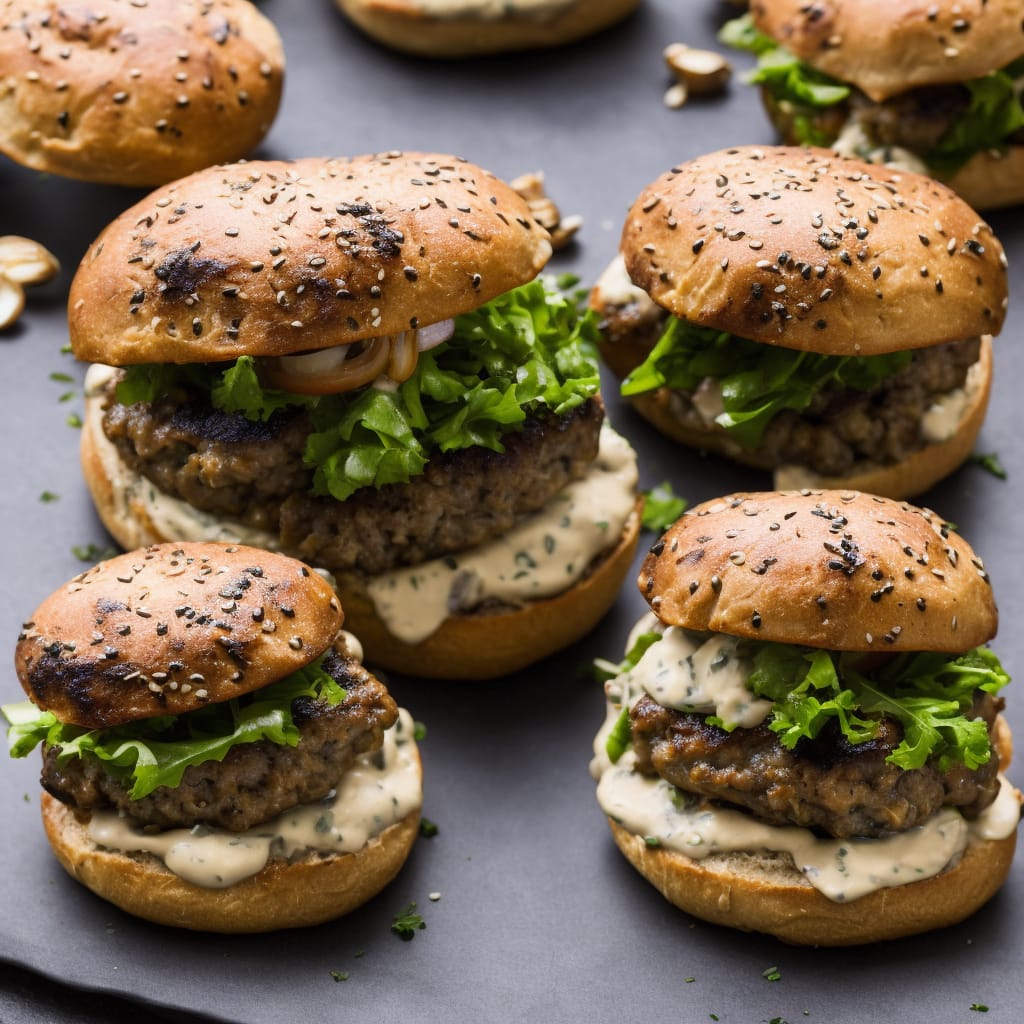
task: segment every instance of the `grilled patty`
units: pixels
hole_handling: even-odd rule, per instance
[[[346,700],[334,706],[307,698],[297,698],[292,705],[293,718],[301,735],[296,748],[265,740],[233,746],[223,760],[188,766],[178,787],[160,787],[142,799],[130,800],[128,787],[108,772],[100,759],[90,756],[72,758],[62,767],[58,766],[59,747],[46,746],[41,783],[50,794],[80,812],[115,809],[139,825],[163,829],[203,824],[240,832],[270,819],[292,807],[322,798],[335,786],[359,754],[381,748],[383,731],[397,720],[397,707],[385,688],[355,660],[331,652],[324,660],[323,667],[349,693]]]
[[[102,427],[126,464],[165,492],[197,508],[277,535],[284,550],[335,573],[354,572],[374,574],[464,550],[507,532],[520,518],[535,512],[569,483],[583,477],[597,456],[603,409],[599,399],[592,399],[567,415],[528,419],[521,430],[503,436],[503,454],[479,446],[436,455],[410,483],[363,488],[343,501],[311,494],[313,471],[303,464],[302,453],[312,425],[303,411],[278,412],[266,423],[252,422],[240,414],[221,413],[194,396],[172,395],[153,403],[118,404],[110,394]]]
[[[790,752],[765,725],[727,732],[707,723],[705,715],[670,710],[644,695],[631,711],[633,743],[639,772],[657,775],[683,790],[746,809],[768,824],[805,826],[835,837],[879,837],[919,826],[944,806],[954,806],[970,819],[994,801],[999,788],[997,755],[974,771],[961,765],[943,772],[931,761],[919,769],[902,769],[885,761],[903,738],[902,728],[893,720],[883,719],[876,739],[854,746],[844,739],[833,721],[813,740],[803,740]],[[984,718],[991,731],[1002,700],[979,691],[971,716]]]

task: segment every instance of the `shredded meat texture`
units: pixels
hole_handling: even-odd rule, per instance
[[[374,574],[467,549],[507,532],[521,518],[535,512],[569,483],[583,477],[597,456],[604,407],[594,398],[566,415],[527,419],[523,429],[503,436],[504,453],[476,447],[436,455],[428,462],[425,472],[406,483],[363,488],[343,501],[311,494],[313,471],[302,463],[305,441],[312,428],[304,412],[277,413],[266,423],[253,423],[240,414],[222,413],[195,399],[176,395],[151,404],[122,405],[109,398],[102,428],[128,466],[154,483],[162,492],[185,501],[196,508],[277,535],[284,550],[335,573],[357,572]]]
[[[831,722],[814,740],[801,740],[793,751],[787,750],[766,726],[727,732],[707,723],[703,715],[669,710],[644,696],[631,711],[633,740],[639,772],[660,776],[682,790],[746,809],[768,824],[804,826],[838,838],[879,837],[919,826],[944,806],[956,807],[968,818],[976,817],[997,796],[999,759],[994,753],[985,765],[971,771],[962,765],[943,772],[930,761],[919,769],[902,769],[884,760],[904,738],[899,724],[883,718],[877,738],[853,747]],[[991,730],[1002,700],[980,692],[969,715],[984,718]]]
[[[102,761],[92,756],[71,759],[62,767],[58,766],[59,747],[45,747],[41,784],[52,795],[77,811],[117,810],[137,824],[163,829],[203,824],[240,832],[266,821],[292,807],[324,797],[335,787],[358,755],[380,749],[384,730],[397,721],[397,707],[385,688],[355,660],[332,653],[324,659],[324,667],[348,693],[347,700],[334,706],[303,697],[293,701],[292,714],[301,736],[295,748],[265,740],[233,746],[223,760],[188,766],[177,788],[160,787],[138,801],[129,798],[129,787],[107,772]]]
[[[828,387],[817,393],[808,408],[800,413],[783,409],[771,420],[757,448],[751,453],[755,461],[767,468],[789,465],[801,466],[825,476],[844,475],[859,463],[891,464],[900,462],[929,443],[922,432],[922,416],[939,399],[964,386],[970,367],[979,360],[980,340],[976,338],[915,350],[909,364],[870,392]],[[668,313],[662,315],[655,330],[632,306],[602,309],[605,336],[610,344],[632,338],[638,323],[644,324],[642,338],[652,346],[664,328]],[[672,393],[675,413],[686,426],[703,431],[720,429],[704,420],[688,393],[677,391]]]

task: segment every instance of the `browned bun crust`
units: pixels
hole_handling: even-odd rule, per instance
[[[646,557],[637,584],[663,622],[695,630],[721,632],[752,639],[846,651],[934,651],[959,653],[986,642],[997,632],[998,616],[987,573],[972,548],[935,513],[909,504],[853,491],[737,493],[694,506],[670,527]]]
[[[274,120],[282,92],[284,56],[280,39],[272,23],[248,0],[150,0],[140,3],[93,0],[87,5],[63,5],[51,0],[0,0],[0,67],[4,67],[5,87],[0,93],[0,152],[33,169],[94,182],[135,186],[153,185],[177,178],[209,164],[243,157],[263,138]]]
[[[977,153],[962,167],[951,175],[940,177],[969,204],[978,210],[993,210],[1024,203],[1024,145],[1012,145],[1006,151],[988,150]]]
[[[754,468],[773,472],[775,488],[784,489],[795,487],[844,488],[863,491],[898,499],[909,498],[923,493],[957,469],[970,455],[985,418],[990,394],[993,368],[991,338],[983,335],[979,358],[978,382],[954,434],[945,441],[927,444],[899,462],[885,465],[858,464],[844,477],[823,477],[801,467],[779,467],[771,465],[757,453],[741,448],[723,429],[695,429],[682,421],[674,410],[671,391],[664,388],[630,397],[629,401],[638,413],[667,436],[686,446],[717,453]],[[640,360],[627,367],[630,356],[624,344],[602,346],[602,354],[614,350],[611,365],[615,373],[625,376]]]
[[[531,216],[525,201],[502,181],[473,164],[442,154],[392,153],[334,160],[261,161],[210,168],[155,191],[112,222],[89,249],[73,281],[68,302],[72,348],[80,360],[118,365],[152,362],[226,361],[242,355],[271,356],[320,349],[424,326],[473,309],[496,296],[533,279],[552,253],[548,234]]]
[[[403,866],[418,833],[420,814],[418,809],[390,826],[355,853],[322,856],[312,853],[295,862],[272,860],[259,873],[225,889],[208,889],[193,885],[168,870],[158,858],[149,854],[130,855],[97,847],[70,808],[44,792],[42,799],[42,814],[46,834],[57,857],[67,873],[102,898],[136,916],[168,926],[223,933],[249,933],[315,925],[347,914],[374,896],[389,883]]]
[[[1024,54],[1024,34],[1021,29],[1021,10],[1018,0],[875,0],[827,0],[809,4],[803,0],[752,0],[751,9],[756,26],[802,60],[833,77],[855,85],[876,102],[916,87],[966,81],[1000,69]]]
[[[77,576],[45,600],[24,627],[16,649],[16,670],[25,690],[36,705],[55,714],[61,721],[89,728],[102,728],[160,715],[175,715],[257,690],[309,664],[330,646],[344,619],[339,602],[328,582],[295,559],[240,545],[176,542],[135,550],[103,562]]]
[[[1016,844],[1016,831],[1004,839],[971,842],[956,864],[934,877],[904,885],[881,889],[849,902],[832,902],[805,880],[788,855],[765,853],[714,854],[699,862],[666,847],[649,847],[643,839],[608,819],[615,842],[631,864],[675,906],[701,919],[746,931],[766,932],[793,944],[835,946],[855,945],[903,937],[955,924],[972,914],[993,897],[1008,876]]]
[[[987,224],[949,188],[923,176],[838,157],[825,149],[788,147],[740,147],[711,153],[672,169],[646,188],[630,210],[622,235],[622,249],[630,278],[664,308],[690,322],[770,344],[826,354],[866,356],[933,345],[1000,331],[1007,308],[1007,277],[1004,251]]]
[[[587,576],[559,595],[526,603],[522,608],[493,610],[451,616],[430,636],[418,644],[405,644],[392,635],[377,614],[363,586],[353,580],[339,580],[339,588],[344,596],[347,627],[360,638],[368,664],[423,678],[489,679],[511,674],[570,645],[590,631],[613,604],[632,563],[639,536],[642,497],[637,499],[636,509],[631,515],[616,546],[599,557]]]
[[[451,11],[442,15],[431,14],[420,0],[336,0],[339,7],[355,24],[374,39],[398,50],[426,57],[455,58],[510,51],[559,46],[599,31],[622,19],[636,7],[641,0],[578,0],[568,3],[553,0],[549,9],[532,12],[509,9],[502,14],[482,15],[478,9],[494,4],[454,0]]]

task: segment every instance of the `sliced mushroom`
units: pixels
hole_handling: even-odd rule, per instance
[[[59,262],[45,247],[30,239],[20,236],[8,235],[0,237],[0,275],[18,285],[30,285],[43,283],[54,277],[59,270]]]
[[[689,96],[708,95],[722,92],[729,82],[732,72],[731,64],[720,54],[714,51],[694,48],[681,43],[674,43],[666,47],[663,54],[666,65],[676,76],[684,91],[670,89],[665,98],[666,104],[670,106],[681,106]]]
[[[21,313],[24,307],[25,299],[24,292],[21,286],[0,275],[0,331],[12,325]]]

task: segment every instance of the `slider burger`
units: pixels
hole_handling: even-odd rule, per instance
[[[343,611],[329,583],[295,559],[242,546],[182,543],[153,546],[116,557],[77,576],[40,605],[21,633],[16,650],[17,673],[31,701],[5,706],[12,754],[19,757],[42,744],[43,826],[58,859],[73,878],[130,913],[162,924],[219,932],[254,932],[319,923],[348,912],[375,895],[399,871],[417,835],[421,802],[421,771],[410,718],[359,661],[357,640],[340,631]]]
[[[623,19],[638,6],[640,0],[336,0],[339,7],[360,29],[375,40],[398,50],[425,57],[456,58],[563,45],[600,31]]]
[[[802,944],[849,945],[908,935],[958,922],[984,904],[1005,880],[1013,854],[1022,796],[998,772],[1009,758],[1009,737],[998,692],[1009,678],[985,643],[996,632],[997,615],[986,571],[967,543],[931,512],[861,492],[742,493],[702,504],[677,521],[649,551],[638,580],[652,611],[634,631],[626,661],[610,670],[607,720],[594,745],[598,800],[622,852],[669,900],[696,917]]]
[[[30,168],[81,180],[129,186],[150,186],[171,180],[208,165],[245,156],[267,134],[276,114],[283,89],[284,53],[276,27],[248,0],[98,0],[73,4],[47,0],[0,0],[0,152]]]
[[[833,147],[845,154],[924,173],[946,182],[976,208],[989,209],[1024,202],[1024,108],[1020,99],[1024,80],[1024,38],[1019,0],[814,0],[753,0],[748,14],[725,25],[720,36],[726,42],[759,54],[758,64],[747,80],[760,85],[767,113],[786,142]]]
[[[258,162],[209,169],[154,192],[111,224],[86,254],[71,287],[69,315],[73,351],[90,362],[82,452],[85,475],[104,523],[125,549],[175,539],[234,540],[285,551],[335,576],[349,622],[373,664],[421,676],[480,678],[508,674],[581,637],[611,605],[630,563],[638,535],[635,454],[603,422],[592,318],[537,274],[550,255],[550,241],[519,196],[493,175],[454,157],[393,153],[349,159]]]
[[[1008,301],[1004,250],[986,223],[951,190],[917,174],[897,172],[815,149],[738,147],[710,154],[671,169],[642,192],[630,211],[622,234],[621,259],[610,266],[592,292],[591,302],[604,319],[602,352],[638,411],[674,439],[774,473],[776,486],[853,487],[900,498],[920,493],[960,465],[969,456],[986,412],[992,369],[991,338],[1002,326]]]

